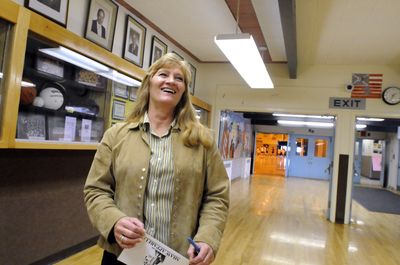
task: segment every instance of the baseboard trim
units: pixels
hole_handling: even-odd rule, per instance
[[[66,249],[53,254],[49,256],[32,263],[29,265],[44,265],[53,264],[81,251],[95,245],[97,241],[98,237],[99,236],[96,236],[78,244],[70,247]]]

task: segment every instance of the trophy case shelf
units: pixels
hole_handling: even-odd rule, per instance
[[[0,38],[0,61],[1,65],[0,91],[1,95],[0,102],[0,148],[48,149],[95,150],[104,132],[110,124],[111,100],[112,88],[123,79],[116,79],[114,74],[128,78],[139,84],[144,75],[143,70],[113,53],[78,35],[42,16],[22,6],[9,1],[4,1],[0,10],[0,24],[7,24],[7,35],[3,31],[0,35],[8,37],[7,44],[3,46]],[[64,49],[98,64],[107,69],[106,73],[87,67],[87,60],[82,64],[76,64],[70,57],[64,58],[45,52],[49,49]]]

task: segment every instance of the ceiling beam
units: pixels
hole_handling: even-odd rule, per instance
[[[296,21],[296,11],[295,0],[279,0],[279,7],[281,19],[283,33],[286,53],[288,65],[289,75],[291,79],[297,79],[297,54]]]

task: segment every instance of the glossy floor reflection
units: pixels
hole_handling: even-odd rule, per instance
[[[328,182],[315,180],[295,178],[283,178],[279,176],[256,175],[246,180],[235,180],[232,184],[231,196],[232,200],[229,218],[221,247],[214,265],[258,265],[271,264],[282,265],[297,264],[306,265],[329,264],[335,265],[342,264],[400,264],[400,215],[396,215],[368,212],[353,200],[353,219],[350,225],[334,224],[326,220],[326,214],[328,190]],[[60,265],[73,264],[88,265],[86,264],[98,264],[101,253],[97,246],[56,264]]]

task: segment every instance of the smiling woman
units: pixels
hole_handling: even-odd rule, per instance
[[[116,124],[106,131],[96,154],[84,188],[85,200],[90,219],[101,234],[99,244],[104,250],[102,264],[118,264],[117,257],[124,248],[132,248],[148,234],[190,259],[191,263],[208,265],[213,261],[221,240],[228,212],[229,198],[229,180],[219,152],[208,129],[199,123],[189,96],[188,85],[191,79],[189,64],[172,53],[168,53],[152,64],[144,78],[137,94],[137,103],[127,121]],[[194,248],[185,240],[188,236],[192,237],[202,250],[196,256]]]

